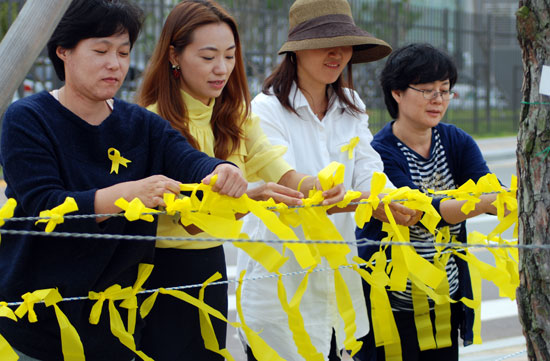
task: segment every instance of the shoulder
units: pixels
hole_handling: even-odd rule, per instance
[[[274,94],[266,94],[262,92],[261,91],[252,101],[252,108],[265,108],[265,107],[270,108],[274,108],[278,106],[280,106],[280,102]]]
[[[133,103],[130,103],[121,99],[115,98],[114,108],[118,113],[120,118],[128,118],[134,121],[159,122],[166,122],[165,120],[155,113],[153,112],[154,108],[150,110]]]
[[[348,88],[343,88],[345,96],[362,111],[366,111],[366,106],[357,92],[358,91]]]
[[[44,91],[20,99],[16,101],[9,105],[6,112],[13,113],[17,113],[29,110],[36,110],[56,104],[55,103],[55,99],[45,91]]]
[[[469,134],[463,130],[452,124],[440,123],[434,128],[437,129],[441,137],[444,144],[449,145],[453,144],[454,145],[460,145],[464,144],[469,145],[475,142]]]
[[[403,153],[399,152],[396,152],[397,146],[397,138],[393,135],[392,128],[392,122],[385,125],[382,129],[375,134],[371,143],[372,147],[384,158],[390,157],[391,158],[396,158]]]

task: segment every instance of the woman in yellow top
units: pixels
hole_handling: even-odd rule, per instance
[[[181,1],[168,15],[158,43],[147,68],[138,96],[138,103],[166,119],[187,138],[191,145],[209,155],[230,161],[239,166],[249,181],[264,180],[265,184],[247,192],[249,197],[258,200],[273,199],[290,205],[300,205],[303,195],[294,189],[300,188],[305,193],[317,183],[316,178],[297,173],[281,157],[287,148],[271,146],[260,127],[258,117],[250,112],[250,95],[248,90],[237,26],[233,18],[212,0]],[[199,313],[196,307],[189,305],[170,296],[160,295],[147,319],[147,325],[143,335],[142,350],[156,360],[224,360],[221,356],[205,349],[199,326]],[[154,271],[149,280],[149,287],[168,287],[203,283],[216,272],[220,272],[226,280],[225,256],[221,242],[157,242]],[[185,229],[172,217],[160,216],[157,234],[162,236],[213,238],[192,226]],[[227,285],[207,287],[205,291],[205,302],[227,316]],[[226,325],[215,318],[213,322],[220,349],[225,348]],[[331,204],[342,199],[344,192],[343,187],[336,187],[325,192],[325,204]],[[185,290],[197,298],[198,289]]]

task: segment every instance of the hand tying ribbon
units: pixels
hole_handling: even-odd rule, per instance
[[[114,171],[118,175],[119,165],[121,165],[127,168],[127,164],[132,162],[131,161],[121,156],[120,152],[116,149],[112,147],[108,149],[108,157],[112,162],[112,164],[110,173],[111,175]]]
[[[350,160],[353,159],[353,151],[355,147],[356,147],[360,140],[360,138],[359,137],[355,137],[350,140],[349,144],[342,146],[340,151],[343,152],[347,151],[348,153],[348,157]]]
[[[64,222],[64,215],[67,213],[73,212],[78,210],[78,207],[74,198],[70,197],[67,197],[64,202],[64,203],[50,210],[41,211],[38,217],[50,218],[48,219],[41,219],[37,220],[35,224],[48,222],[46,227],[45,232],[51,232],[55,229],[56,225],[60,224]]]

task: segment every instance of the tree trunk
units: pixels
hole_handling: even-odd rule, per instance
[[[543,65],[550,60],[550,0],[521,0],[519,4],[517,19],[518,38],[522,49],[524,66],[523,101],[520,117],[519,135],[517,152],[518,160],[518,180],[519,238],[521,244],[542,245],[550,244],[549,214],[550,204],[550,169],[548,165],[550,140],[550,97],[539,94],[540,79]],[[550,360],[550,252],[546,250],[521,250],[520,255],[520,285],[517,292],[520,318],[526,338],[529,360]]]
[[[5,110],[10,103],[15,90],[22,82],[38,56],[46,44],[69,5],[72,0],[27,0],[21,11],[0,44],[0,121]]]

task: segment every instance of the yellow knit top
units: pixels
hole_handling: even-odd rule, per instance
[[[239,149],[226,159],[238,166],[242,171],[245,178],[250,182],[261,180],[268,182],[278,182],[282,176],[292,168],[281,156],[287,151],[285,146],[272,146],[260,126],[260,118],[252,113],[243,124],[245,140],[241,141]],[[209,105],[204,104],[182,90],[182,96],[186,105],[189,117],[189,132],[198,142],[200,150],[214,158],[214,135],[210,122],[215,102],[213,98]],[[174,216],[160,215],[157,230],[157,235],[184,238],[214,238],[205,232],[194,235],[190,235],[179,223],[179,214]],[[210,242],[196,241],[192,242],[180,241],[168,241],[158,240],[155,246],[161,248],[199,249],[215,247],[223,242]],[[158,113],[156,103],[146,108],[153,112]]]

